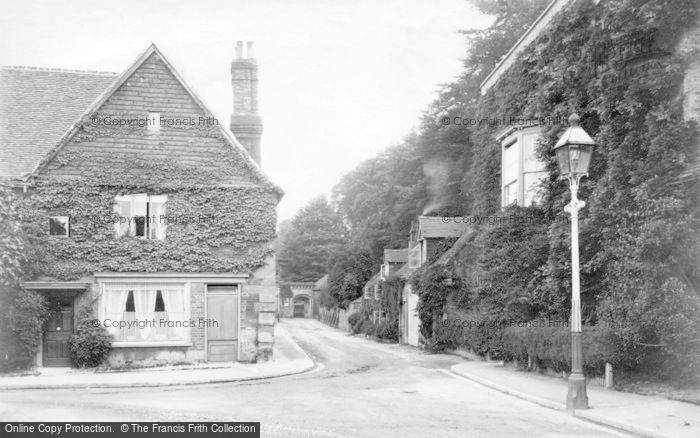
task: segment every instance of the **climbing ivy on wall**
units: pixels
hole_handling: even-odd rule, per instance
[[[73,148],[62,150],[35,180],[32,188],[18,202],[23,225],[33,248],[39,248],[33,264],[36,276],[46,276],[64,280],[76,279],[96,271],[139,272],[173,271],[180,272],[248,272],[262,266],[272,250],[269,244],[276,236],[276,208],[280,194],[276,189],[256,175],[239,151],[231,148],[222,140],[206,148],[196,145],[202,159],[195,164],[169,158],[140,158],[137,154],[113,153],[107,154]],[[164,219],[167,224],[166,238],[162,240],[128,237],[114,238],[114,221],[119,219],[113,209],[115,196],[136,193],[167,196]],[[106,136],[118,137],[129,134],[131,127],[98,126],[86,120],[77,136],[79,141],[89,141]],[[71,217],[69,238],[48,235],[48,218],[55,215]]]
[[[572,2],[520,56],[494,87],[474,105],[477,120],[507,116],[564,122],[573,111],[581,115],[583,127],[595,138],[597,145],[588,178],[584,178],[578,195],[588,203],[581,213],[580,231],[584,320],[612,327],[619,344],[641,371],[649,370],[663,377],[695,376],[700,368],[700,328],[694,323],[700,310],[698,291],[700,244],[697,174],[683,180],[696,161],[697,124],[684,121],[682,109],[682,82],[684,71],[698,51],[677,51],[682,34],[697,23],[699,5],[694,1],[653,1],[627,0],[616,2]],[[458,256],[470,258],[460,269],[468,277],[480,277],[456,302],[465,311],[490,312],[495,318],[508,317],[515,304],[523,303],[519,318],[527,318],[530,312],[567,319],[570,293],[570,227],[557,220],[570,198],[567,183],[560,181],[551,150],[566,124],[545,122],[537,154],[548,163],[550,179],[541,186],[545,201],[531,213],[539,217],[538,224],[511,224],[506,228],[483,227],[474,234],[470,248],[477,252]],[[473,163],[462,184],[472,199],[472,215],[501,215],[499,169],[501,146],[494,138],[496,128],[472,131]],[[427,325],[441,312],[436,309],[446,294],[434,273],[426,272],[418,283]]]

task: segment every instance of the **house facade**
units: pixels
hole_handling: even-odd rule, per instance
[[[68,340],[82,318],[95,318],[113,336],[113,347],[108,360],[112,366],[210,361],[264,361],[271,357],[278,290],[275,281],[275,259],[270,243],[275,238],[276,208],[283,192],[266,177],[259,166],[261,124],[257,111],[257,67],[250,42],[247,57],[241,41],[231,68],[234,102],[231,131],[215,117],[158,48],[151,44],[123,74],[12,67],[0,69],[2,100],[0,143],[3,156],[0,177],[18,193],[22,224],[31,241],[34,270],[22,285],[46,296],[52,310],[36,360],[38,366],[69,366]]]
[[[537,157],[536,146],[544,131],[542,123],[554,123],[561,126],[561,131],[566,126],[564,118],[516,118],[507,121],[508,126],[493,136],[501,145],[501,207],[515,204],[524,208],[536,204],[541,198],[540,183],[547,180],[546,163]],[[606,71],[606,65],[610,59],[621,54],[625,55],[625,68],[623,77],[634,77],[659,66],[657,59],[668,56],[684,57],[696,53],[700,48],[700,20],[685,32],[675,46],[665,46],[663,36],[655,35],[631,41],[623,41],[616,46],[606,46],[577,49],[577,55],[586,68],[593,68],[604,85],[614,84],[615,78]],[[527,50],[537,44],[537,40],[552,30],[552,24],[559,14],[573,14],[575,6],[586,3],[572,0],[552,0],[535,21],[510,49],[480,84],[481,95],[498,90],[501,81]],[[677,98],[682,101],[684,120],[700,121],[700,60],[695,56],[684,66],[682,88],[677,91]],[[602,11],[608,0],[589,0],[595,11],[593,26],[594,31],[608,31]],[[688,181],[699,170],[697,164],[684,175]],[[700,144],[696,144],[696,155],[700,155]],[[671,34],[674,29],[660,29]]]

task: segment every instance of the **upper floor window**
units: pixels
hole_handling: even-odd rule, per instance
[[[540,201],[539,185],[546,176],[545,163],[537,159],[536,152],[537,141],[540,136],[540,128],[536,126],[519,129],[511,129],[499,135],[498,139],[502,142],[501,193],[503,207],[513,204],[526,207],[536,204]]]
[[[380,284],[375,284],[374,287],[374,299],[377,300],[381,299],[381,288]]]
[[[146,120],[147,132],[152,133],[158,133],[160,130],[160,113],[154,112],[150,112]]]
[[[70,233],[70,221],[68,216],[54,216],[49,218],[49,235],[54,236],[69,237]]]
[[[130,194],[132,195],[119,195],[115,197],[114,211],[116,216],[114,221],[115,233],[115,237],[118,238],[125,236],[129,236],[147,239],[157,239],[161,240],[165,238],[167,224],[165,218],[165,205],[167,201],[167,195]]]

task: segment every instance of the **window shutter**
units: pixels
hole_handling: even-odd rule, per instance
[[[114,234],[115,238],[120,238],[127,235],[129,230],[129,219],[131,216],[131,200],[129,196],[116,196],[113,210],[114,212]]]
[[[157,195],[149,197],[150,205],[150,217],[151,221],[150,223],[149,238],[162,240],[165,239],[167,225],[166,221],[160,217],[166,215],[166,209],[167,195]]]

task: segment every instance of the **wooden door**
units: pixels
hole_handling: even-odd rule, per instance
[[[43,366],[50,367],[57,367],[70,366],[69,347],[69,340],[73,332],[74,319],[73,304],[73,297],[60,296],[56,297],[49,297],[49,307],[51,310],[51,315],[49,320],[46,324],[43,336]]]
[[[238,288],[234,286],[209,286],[207,290],[207,360],[211,362],[231,362],[237,360],[239,316],[238,305]]]

